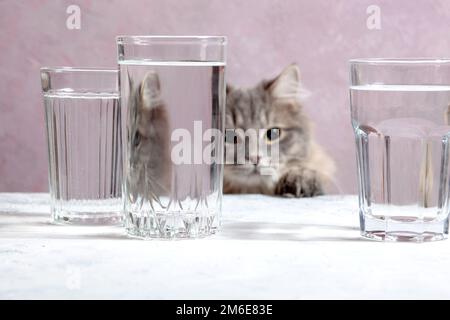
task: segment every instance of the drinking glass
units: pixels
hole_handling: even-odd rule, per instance
[[[129,235],[141,238],[193,238],[206,236],[215,233],[220,225],[223,171],[223,140],[221,135],[223,130],[225,99],[225,59],[226,37],[214,37],[118,36],[117,40],[118,50],[119,77],[121,97],[124,147],[124,187],[123,192],[125,219],[125,227]]]
[[[359,59],[350,61],[351,86],[350,91],[351,117],[356,139],[357,163],[358,167],[360,220],[361,232],[364,237],[379,240],[420,242],[444,239],[448,237],[449,197],[450,76],[450,60],[414,59]]]
[[[117,87],[117,70],[111,70],[59,67],[61,68],[41,68],[41,75],[48,143],[49,173],[49,187],[51,199],[51,211],[54,222],[72,224],[117,224],[122,220],[121,205],[121,137],[119,95]]]

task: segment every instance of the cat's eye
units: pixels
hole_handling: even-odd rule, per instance
[[[271,128],[266,131],[265,138],[268,142],[273,142],[279,139],[280,138],[280,134],[281,132],[280,128]]]

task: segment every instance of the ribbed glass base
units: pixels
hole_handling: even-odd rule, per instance
[[[165,212],[163,213],[138,213],[140,214],[128,213],[126,216],[125,227],[129,236],[147,239],[166,239],[189,238],[202,238],[216,233],[219,228],[219,221],[217,212],[198,213],[180,212],[171,213]]]
[[[434,220],[419,219],[415,217],[408,217],[404,216],[400,217],[375,217],[362,214],[361,217],[361,236],[374,240],[398,242],[424,242],[442,240],[448,238],[448,219],[443,220],[433,219]]]
[[[68,201],[58,200],[52,202],[51,210],[54,223],[59,224],[82,225],[119,225],[123,223],[123,215],[121,211],[121,202],[120,197],[116,199],[94,200],[72,200]]]

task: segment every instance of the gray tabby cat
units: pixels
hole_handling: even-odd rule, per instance
[[[130,96],[128,103],[128,151],[127,182],[128,194],[133,197],[132,202],[136,201],[138,198],[143,199],[157,200],[160,195],[168,194],[170,189],[170,137],[168,117],[166,107],[161,98],[161,93],[159,77],[156,72],[150,71],[145,76],[142,82],[137,86],[130,82],[129,84]]]
[[[323,194],[326,183],[331,180],[335,169],[333,161],[314,140],[311,131],[312,124],[305,114],[299,99],[301,94],[300,76],[298,66],[290,65],[275,79],[268,81],[263,81],[253,88],[247,89],[235,89],[227,86],[227,97],[225,127],[229,129],[261,129],[260,143],[270,145],[278,144],[279,152],[279,161],[273,161],[270,155],[260,152],[260,148],[250,148],[246,145],[245,156],[247,161],[243,164],[225,164],[224,173],[224,193],[258,193],[291,197],[309,197]],[[242,142],[246,138],[237,134],[234,139],[226,139],[225,146],[225,154],[233,152],[236,143]]]

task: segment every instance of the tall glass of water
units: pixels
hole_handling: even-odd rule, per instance
[[[124,146],[124,186],[123,193],[126,230],[130,236],[142,238],[193,238],[206,236],[215,233],[220,225],[223,169],[223,129],[225,101],[225,59],[226,37],[119,36],[117,40],[119,72],[122,112]]]
[[[121,176],[122,166],[120,114],[117,78],[117,70],[84,69],[62,67],[64,68],[41,68],[41,78],[45,110],[48,144],[49,170],[49,186],[51,198],[51,210],[54,221],[59,223],[80,224],[116,224],[122,220],[121,207]]]
[[[450,86],[450,60],[431,60],[363,59],[350,61],[351,81],[350,94],[352,123],[356,138],[359,190],[360,223],[362,235],[370,239],[397,241],[413,241],[418,242],[445,239],[448,234],[449,204],[449,188]]]

